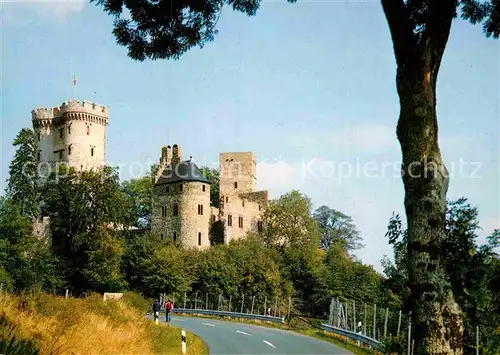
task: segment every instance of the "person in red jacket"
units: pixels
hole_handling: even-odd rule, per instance
[[[165,305],[166,318],[166,322],[170,322],[171,320],[171,316],[173,309],[173,302],[169,299]]]

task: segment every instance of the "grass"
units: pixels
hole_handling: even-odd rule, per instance
[[[66,298],[40,293],[21,295],[15,295],[0,293],[0,353],[33,355],[120,354],[180,354],[181,344],[180,329],[167,325],[157,325],[146,319],[138,306],[142,303],[138,297],[127,297],[119,301],[103,301],[101,295],[93,295],[84,299]],[[187,333],[187,355],[209,354],[205,343],[197,336]],[[129,300],[135,299],[136,305]]]
[[[303,322],[294,322],[291,327],[290,325],[256,320],[252,320],[245,318],[236,318],[222,317],[203,315],[181,315],[184,317],[200,317],[238,323],[242,323],[290,331],[309,336],[322,340],[330,342],[351,352],[358,355],[366,355],[381,354],[366,347],[357,346],[355,342],[349,339],[311,327]]]

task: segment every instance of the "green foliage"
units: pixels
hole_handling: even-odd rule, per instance
[[[228,295],[237,294],[241,280],[241,276],[240,271],[231,258],[229,247],[221,246],[215,246],[204,252],[200,253],[196,261],[196,271],[197,279],[195,283],[194,288],[203,292]]]
[[[144,280],[148,287],[152,290],[152,294],[156,295],[162,292],[179,297],[189,290],[194,280],[194,261],[198,251],[183,251],[174,245],[168,244],[159,247],[153,253],[149,267],[148,273]]]
[[[123,296],[122,296],[121,300],[128,304],[137,310],[142,314],[149,312],[154,301],[154,299],[149,298],[149,299],[144,297],[136,292],[126,291],[127,292],[123,292]]]
[[[38,215],[38,195],[37,191],[38,185],[37,155],[38,149],[35,134],[32,129],[22,129],[13,141],[13,145],[17,147],[16,152],[9,166],[9,176],[7,190],[7,197],[14,203],[20,205],[20,213],[24,216],[35,219]]]
[[[353,250],[362,248],[363,244],[361,243],[362,239],[351,217],[346,215],[341,212],[324,205],[316,209],[313,216],[317,221],[321,229],[321,239],[320,243],[322,248],[326,250],[332,245],[336,243],[342,244],[346,250],[352,251]]]
[[[467,348],[475,344],[476,326],[481,330],[481,341],[492,355],[500,350],[500,297],[500,257],[495,250],[498,246],[500,231],[496,229],[489,238],[487,244],[480,246],[476,245],[477,233],[480,228],[478,220],[478,210],[467,203],[467,198],[461,198],[455,201],[448,202],[446,216],[446,239],[442,246],[445,265],[452,284],[454,295],[463,313],[464,331],[464,343]],[[386,236],[394,247],[394,262],[389,261],[386,257],[383,261],[384,271],[387,277],[382,286],[392,298],[395,305],[405,305],[405,300],[409,297],[408,281],[407,256],[406,251],[407,246],[406,231],[399,215],[393,215],[390,220]],[[405,307],[405,312],[410,311]]]
[[[278,245],[283,248],[290,247],[316,248],[319,244],[321,233],[318,223],[311,214],[312,204],[309,198],[297,191],[292,191],[272,201],[264,213],[263,222],[264,227],[262,235],[264,242],[269,245]]]
[[[52,255],[48,241],[37,239],[32,233],[32,227],[30,219],[22,215],[20,206],[12,201],[7,199],[0,210],[0,270],[1,278],[5,280],[5,285],[18,291],[28,290],[36,288],[42,288],[48,291],[54,291],[61,285],[61,281],[57,265],[57,259]]]
[[[116,292],[121,290],[125,285],[121,271],[121,258],[123,254],[123,242],[107,229],[102,228],[96,239],[96,243],[91,249],[86,251],[86,262],[81,272],[82,277],[92,286],[92,289],[98,292]]]
[[[248,235],[246,239],[232,242],[228,249],[230,257],[229,261],[235,265],[240,279],[238,293],[248,293],[254,295],[275,295],[280,289],[285,296],[287,289],[282,280],[274,251],[265,247],[257,236]]]
[[[145,176],[143,177],[122,182],[122,188],[129,202],[132,206],[134,223],[132,224],[139,228],[149,228],[151,224],[151,215],[153,187],[153,178],[150,176]]]
[[[85,290],[102,290],[109,287],[116,290],[121,285],[119,271],[122,250],[121,239],[125,233],[122,229],[132,223],[131,207],[120,187],[117,174],[113,169],[106,167],[98,171],[88,171],[77,173],[72,169],[62,169],[59,174],[50,176],[42,190],[45,204],[44,215],[51,217],[51,230],[53,250],[62,262],[65,268],[67,284],[78,292]]]
[[[207,179],[211,182],[210,193],[210,205],[219,208],[220,203],[219,199],[220,193],[220,172],[218,168],[201,167],[200,170]]]

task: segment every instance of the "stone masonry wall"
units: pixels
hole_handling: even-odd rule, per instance
[[[164,240],[173,240],[174,231],[177,233],[177,241],[184,247],[193,247],[203,249],[210,247],[209,234],[209,225],[211,213],[210,206],[210,190],[208,184],[199,182],[181,182],[177,183],[155,186],[152,210],[152,229],[160,238],[163,235]],[[173,216],[174,203],[179,205],[179,212],[178,216]],[[198,205],[203,205],[203,215],[198,215]],[[162,217],[162,206],[166,206],[167,217]],[[201,233],[201,245],[198,239],[198,233]],[[203,185],[205,185],[205,192],[203,192]],[[182,185],[182,193],[180,190],[180,185]],[[169,190],[167,193],[167,186]]]
[[[106,159],[106,127],[108,123],[108,111],[106,107],[85,101],[78,101],[74,100],[49,109],[39,108],[32,111],[32,117],[33,127],[39,139],[39,146],[40,162],[47,162],[51,163],[62,162],[79,170],[84,170],[103,165]]]
[[[264,211],[264,206],[241,195],[233,195],[231,196],[226,196],[224,207],[224,214],[223,218],[225,229],[225,243],[227,244],[232,240],[237,240],[245,237],[248,232],[258,232],[258,221],[262,221],[262,214]],[[240,227],[239,222],[239,217],[243,217],[243,227]],[[231,225],[229,225],[229,216],[231,216]]]
[[[254,192],[256,189],[256,162],[254,154],[251,152],[235,152],[231,153],[220,153],[220,196],[232,195],[236,194]],[[238,186],[234,186],[236,182]]]

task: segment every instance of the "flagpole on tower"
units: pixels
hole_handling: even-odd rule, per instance
[[[77,99],[76,98],[76,76],[74,73],[73,80],[73,100]]]

